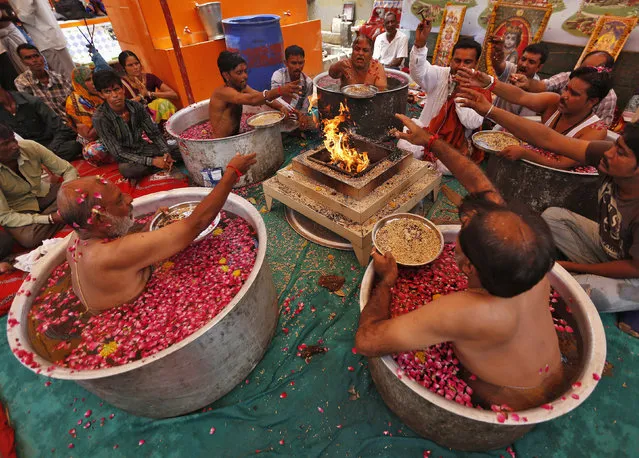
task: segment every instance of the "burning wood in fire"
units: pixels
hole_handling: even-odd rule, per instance
[[[360,153],[349,145],[349,133],[340,131],[339,126],[349,118],[349,112],[347,107],[340,103],[340,112],[338,116],[323,121],[324,126],[323,130],[324,134],[324,144],[331,157],[331,163],[349,173],[359,173],[366,169],[370,163],[367,152]]]

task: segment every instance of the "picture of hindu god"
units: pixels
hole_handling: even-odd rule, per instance
[[[621,23],[621,27],[618,27],[619,23],[609,22],[611,23],[606,23],[603,27],[600,35],[596,41],[592,49],[595,50],[605,51],[613,55],[614,55],[615,46],[621,35],[621,31],[625,29],[625,24]]]
[[[522,29],[514,26],[509,24],[504,35],[504,53],[506,62],[512,62],[513,64],[517,64],[519,57],[518,48],[521,43],[522,37]]]

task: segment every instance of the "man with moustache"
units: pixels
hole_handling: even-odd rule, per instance
[[[491,62],[500,82],[506,83],[510,83],[514,81],[515,75],[523,75],[530,79],[539,80],[537,73],[541,70],[548,56],[548,49],[544,44],[538,43],[534,43],[527,46],[518,60],[517,64],[507,61],[505,57],[503,39],[494,35],[491,39],[492,45]],[[521,105],[513,104],[499,97],[494,101],[495,106],[521,116],[535,116],[537,113],[530,109]]]
[[[209,194],[199,203],[190,216],[155,231],[127,234],[133,224],[131,196],[121,192],[115,184],[97,176],[85,177],[65,183],[59,191],[57,201],[61,218],[75,230],[69,241],[67,256],[71,270],[73,291],[89,312],[96,313],[133,300],[144,290],[151,275],[153,265],[170,257],[187,247],[216,217],[238,179],[256,162],[254,153],[242,156],[238,153],[229,163],[221,180]]]
[[[333,78],[341,80],[341,86],[356,84],[363,84],[375,86],[381,91],[387,90],[387,80],[385,71],[383,65],[379,62],[373,59],[373,53],[374,43],[370,38],[364,35],[360,34],[353,40],[351,57],[343,59],[333,64],[329,69],[329,75]]]
[[[398,23],[396,15],[392,12],[388,12],[384,17],[384,23],[385,33],[380,33],[375,40],[373,55],[373,59],[377,60],[385,67],[399,69],[406,57],[408,57],[408,37],[403,33],[398,31]]]
[[[56,197],[60,184],[42,180],[43,165],[54,174],[62,177],[65,182],[78,177],[78,173],[70,163],[60,158],[43,146],[31,140],[16,140],[14,132],[7,126],[0,123],[0,224],[19,244],[28,249],[36,248],[44,240],[52,237],[65,226],[57,211]]]
[[[551,92],[537,93],[529,93],[511,84],[503,83],[479,71],[463,69],[458,73],[458,80],[466,85],[479,87],[492,86],[494,93],[502,99],[515,104],[521,105],[541,114],[542,123],[564,136],[578,138],[585,140],[602,140],[606,138],[607,131],[593,109],[608,92],[611,86],[610,72],[606,68],[581,67],[571,72],[569,83],[560,95]],[[505,148],[499,154],[512,160],[525,159],[554,168],[568,169],[580,165],[569,157],[551,157],[533,149],[518,145]]]
[[[626,125],[623,135],[614,143],[606,141],[589,141],[565,136],[541,124],[519,117],[500,109],[493,107],[470,89],[462,89],[460,102],[497,122],[519,138],[538,147],[596,167],[602,176],[598,196],[598,220],[594,221],[563,208],[550,207],[541,214],[550,227],[556,246],[569,260],[558,262],[568,270],[589,294],[599,312],[625,312],[620,318],[620,327],[634,336],[639,337],[639,269],[639,123],[630,123]]]
[[[121,78],[112,71],[100,71],[93,74],[93,83],[96,90],[105,101],[96,111],[93,116],[93,125],[102,143],[110,154],[115,158],[119,165],[119,170],[123,177],[131,179],[137,179],[157,172],[161,170],[170,170],[176,159],[180,159],[179,152],[175,150],[171,151],[158,127],[151,119],[145,107],[137,102],[126,99]],[[145,140],[144,133],[152,143]],[[176,154],[175,160],[171,154]]]
[[[300,81],[291,81],[280,86],[259,92],[247,85],[248,75],[247,63],[240,54],[222,50],[218,58],[217,65],[226,85],[216,88],[210,97],[209,112],[209,119],[215,138],[222,138],[238,134],[240,130],[240,124],[243,109],[243,105],[259,106],[265,104],[288,115],[288,110],[281,104],[275,100],[279,97],[291,97],[300,93]]]
[[[471,133],[482,125],[483,118],[474,111],[461,106],[455,102],[457,83],[454,78],[460,68],[476,69],[482,50],[481,45],[472,39],[461,37],[453,47],[450,67],[432,65],[427,59],[428,50],[425,44],[432,27],[432,19],[426,18],[418,25],[415,35],[415,42],[410,54],[410,75],[428,95],[419,118],[412,121],[448,143],[463,154],[471,157],[478,163],[483,157],[483,151],[474,151],[469,140]],[[448,169],[430,151],[430,144],[423,147],[414,145],[403,139],[398,142],[399,148],[412,152],[417,159],[423,158],[436,163],[438,168],[442,173],[449,174]],[[488,101],[491,96],[489,91],[483,91]]]

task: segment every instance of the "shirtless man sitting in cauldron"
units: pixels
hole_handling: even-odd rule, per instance
[[[58,193],[57,202],[61,218],[75,230],[69,242],[67,256],[71,270],[73,291],[89,312],[99,312],[133,300],[144,291],[154,264],[170,257],[187,247],[214,219],[222,208],[235,183],[256,161],[254,153],[243,156],[238,154],[229,163],[221,180],[193,211],[189,217],[154,231],[127,234],[133,224],[131,196],[121,192],[116,185],[102,178],[94,176],[81,178],[64,183]]]
[[[357,351],[367,356],[378,356],[421,349],[443,342],[452,342],[457,357],[466,369],[478,377],[468,383],[483,401],[493,404],[506,404],[517,411],[549,402],[562,383],[563,373],[558,339],[549,307],[550,284],[547,275],[554,263],[555,246],[549,228],[540,216],[514,211],[507,206],[498,192],[476,164],[440,139],[431,140],[431,134],[402,115],[396,115],[408,127],[408,132],[396,134],[414,144],[425,145],[431,142],[433,151],[470,193],[459,208],[462,225],[456,244],[456,261],[461,271],[468,276],[469,289],[444,296],[409,313],[390,318],[391,290],[398,276],[397,265],[391,253],[373,255],[375,270],[379,279],[361,315],[355,342]]]
[[[379,62],[372,59],[374,45],[372,40],[368,37],[364,35],[358,35],[355,39],[352,46],[352,54],[350,58],[343,59],[333,64],[329,69],[329,75],[333,78],[341,80],[341,86],[356,84],[364,84],[377,86],[378,90],[382,91],[387,89],[387,77],[383,65]]]
[[[240,130],[240,124],[243,109],[243,105],[259,106],[265,104],[272,108],[280,111],[286,115],[290,114],[276,99],[281,96],[290,97],[301,92],[300,81],[293,81],[276,88],[259,92],[247,85],[248,73],[247,63],[240,54],[227,51],[221,51],[217,62],[219,70],[225,82],[225,85],[215,89],[210,98],[209,111],[209,119],[215,138],[222,138],[238,134]]]

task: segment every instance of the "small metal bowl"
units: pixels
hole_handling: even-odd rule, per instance
[[[384,253],[377,243],[377,234],[380,229],[392,221],[400,219],[410,219],[417,220],[437,233],[440,241],[440,248],[435,256],[421,263],[414,264],[401,262],[396,259],[397,263],[409,267],[416,267],[425,265],[430,263],[439,257],[444,247],[444,239],[442,233],[434,223],[424,217],[410,213],[397,213],[395,214],[389,215],[379,220],[374,226],[372,232],[372,240],[374,245],[378,252],[384,254]]]
[[[247,119],[247,124],[254,128],[263,128],[270,127],[279,123],[285,118],[284,114],[278,111],[266,111],[255,114]]]
[[[492,153],[498,153],[502,150],[497,150],[492,148],[482,141],[482,137],[485,136],[498,135],[510,137],[518,142],[518,146],[522,144],[522,141],[513,135],[507,132],[496,131],[490,130],[483,130],[473,134],[471,138],[474,145],[478,148],[487,152]]]
[[[170,218],[172,214],[180,214],[187,218],[191,214],[193,210],[201,201],[190,201],[186,202],[183,202],[169,207],[169,213],[161,213],[155,216],[150,225],[150,232],[162,228],[158,227],[163,223],[165,219]],[[219,223],[222,215],[218,214],[212,223],[193,240],[197,242],[201,240],[213,231]]]
[[[345,95],[352,98],[361,98],[361,99],[374,97],[379,91],[377,87],[372,85],[360,84],[351,84],[341,88],[341,92]]]

